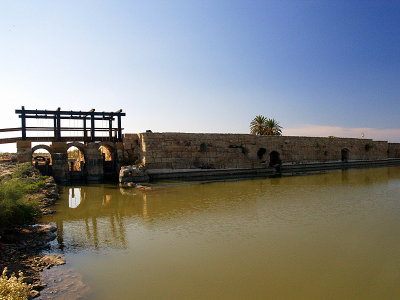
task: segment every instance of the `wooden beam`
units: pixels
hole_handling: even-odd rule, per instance
[[[36,119],[52,119],[55,117],[53,116],[43,116],[37,115],[39,116],[31,115],[27,115],[29,116],[25,116],[25,118]],[[64,116],[60,116],[60,119],[66,119],[64,120],[70,119],[74,119],[79,120],[88,119],[91,117],[85,116],[81,117],[77,116],[69,117]],[[95,117],[95,120],[111,120],[109,119],[115,120],[115,118],[111,117],[104,117],[106,118],[100,117]],[[18,117],[21,118],[21,115]]]
[[[26,125],[25,110],[24,106],[22,106],[21,121],[21,130],[22,140],[26,140]]]
[[[92,110],[88,111],[89,112],[75,111],[65,111],[57,110],[53,111],[43,110],[24,110],[25,114],[28,115],[51,115],[58,114],[66,116],[72,116],[70,115],[77,116],[92,116],[90,115],[101,116],[105,115],[107,116],[112,115],[110,114],[117,115],[126,116],[126,114],[121,112],[123,111],[121,110],[116,111],[118,112],[95,112],[93,108]],[[17,114],[21,114],[23,110],[15,110],[16,115]]]

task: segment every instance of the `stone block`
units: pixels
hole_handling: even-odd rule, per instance
[[[51,147],[54,153],[62,153],[67,152],[67,143],[65,142],[52,142]]]

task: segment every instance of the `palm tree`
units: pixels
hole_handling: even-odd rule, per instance
[[[251,134],[262,135],[282,135],[282,128],[279,124],[279,122],[274,119],[269,119],[261,115],[258,115],[251,121],[250,126],[250,132]]]
[[[273,135],[278,136],[282,135],[282,128],[279,124],[279,122],[274,119],[267,119],[265,122],[265,135]]]
[[[265,122],[268,119],[261,115],[258,115],[251,121],[250,126],[250,133],[253,134],[260,135],[264,135],[265,131]]]

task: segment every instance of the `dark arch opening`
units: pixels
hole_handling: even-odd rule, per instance
[[[281,161],[280,157],[280,153],[276,151],[271,151],[269,155],[270,155],[270,161],[269,166],[272,167],[280,166],[282,162]]]
[[[99,147],[99,149],[101,153],[103,160],[103,161],[107,162],[115,160],[114,159],[114,155],[115,153],[114,148],[109,145],[105,144],[101,144]]]
[[[347,162],[349,159],[349,153],[350,151],[346,148],[345,148],[341,150],[341,161],[343,162]]]
[[[117,154],[116,149],[114,146],[107,143],[100,143],[99,146],[99,150],[101,154],[103,163],[103,175],[105,179],[113,180],[117,178],[118,174],[117,169],[117,161],[116,156]]]
[[[40,174],[48,176],[52,175],[52,155],[51,148],[45,145],[39,145],[32,148],[32,164],[42,173]]]
[[[45,164],[52,165],[52,159],[51,150],[41,146],[36,146],[32,148],[32,162],[35,166],[36,164],[43,165]]]
[[[267,151],[265,148],[259,148],[259,150],[257,152],[257,156],[260,160],[264,158],[263,157]]]
[[[68,167],[69,171],[84,171],[86,159],[85,160],[85,155],[83,149],[78,145],[79,146],[73,144],[69,145],[67,146],[69,146],[67,150],[68,162]]]

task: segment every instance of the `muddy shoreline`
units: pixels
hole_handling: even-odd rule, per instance
[[[34,298],[40,295],[40,291],[44,289],[46,285],[41,280],[40,272],[46,268],[50,268],[56,265],[66,264],[64,258],[58,255],[46,255],[42,252],[50,248],[50,242],[56,238],[56,233],[57,229],[54,225],[36,223],[19,227],[12,231],[3,233],[0,238],[0,270],[7,268],[9,274],[23,272],[25,282],[31,285],[31,290],[30,299]],[[53,177],[49,177],[45,179],[45,186],[36,192],[28,195],[38,201],[39,207],[43,215],[55,213],[55,211],[49,208],[52,205],[59,199],[59,189]],[[14,169],[18,165],[14,163],[0,163],[0,176],[1,180],[11,177]],[[34,172],[31,178],[39,180],[41,174]]]

